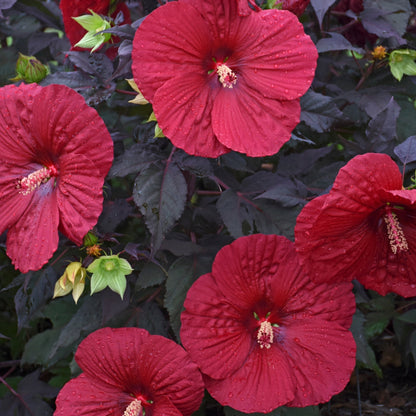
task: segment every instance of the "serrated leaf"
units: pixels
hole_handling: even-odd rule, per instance
[[[322,133],[328,130],[336,120],[342,119],[343,115],[334,102],[332,98],[309,90],[301,99],[301,106],[302,110],[300,119],[317,132]]]
[[[30,320],[34,318],[39,310],[45,305],[48,300],[52,298],[54,285],[58,277],[55,271],[51,267],[47,267],[46,269],[28,274],[28,284],[19,288],[14,298],[19,330],[29,325]]]
[[[401,109],[399,105],[392,97],[386,107],[381,111],[370,121],[366,130],[366,135],[372,151],[377,152],[390,154],[394,146],[394,140],[397,138],[396,129],[397,120]]]
[[[151,240],[151,246],[152,252],[156,252],[159,248],[166,235],[172,228],[183,213],[185,206],[187,191],[187,185],[182,173],[176,164],[171,162],[167,165],[158,165],[154,164],[143,170],[137,177],[134,184],[133,197],[136,204],[145,218],[146,224],[152,235]]]
[[[150,334],[155,335],[159,335],[169,337],[169,328],[167,320],[164,314],[161,310],[159,306],[156,302],[146,302],[140,306],[140,312],[138,316],[137,322],[137,326],[140,328],[146,329]]]
[[[316,14],[319,24],[319,26],[322,26],[322,22],[325,15],[329,8],[330,7],[334,4],[336,0],[311,0],[311,4]]]
[[[166,283],[166,292],[164,301],[164,305],[168,311],[172,328],[173,329],[178,340],[179,340],[179,332],[181,324],[180,320],[180,316],[183,309],[183,305],[187,292],[198,276],[196,276],[195,264],[192,258],[187,257],[183,257],[176,260],[171,266],[168,271],[168,277]]]

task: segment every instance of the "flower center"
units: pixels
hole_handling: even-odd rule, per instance
[[[404,233],[400,224],[397,215],[393,212],[388,209],[383,217],[386,224],[387,232],[391,249],[394,254],[401,251],[408,251],[408,244],[405,237]]]
[[[136,399],[132,401],[125,410],[123,414],[123,416],[142,416],[143,414],[143,409],[141,400]]]
[[[268,349],[270,348],[272,343],[273,343],[273,329],[272,325],[269,321],[265,320],[260,323],[260,326],[257,332],[257,342],[259,343],[260,347],[260,348],[264,348]]]
[[[237,76],[226,64],[222,63],[222,64],[217,65],[216,70],[218,77],[219,80],[223,87],[229,88],[233,88],[233,85],[235,85],[237,81]]]
[[[52,177],[57,176],[57,170],[55,166],[52,165],[48,167],[45,166],[39,169],[25,177],[19,180],[16,186],[16,189],[19,189],[19,193],[25,195],[29,194],[42,184],[47,182]]]

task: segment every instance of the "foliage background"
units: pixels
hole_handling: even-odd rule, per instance
[[[172,146],[167,138],[155,138],[155,122],[146,122],[152,111],[150,105],[138,106],[127,102],[136,95],[125,80],[131,77],[131,47],[133,36],[143,17],[158,5],[157,0],[128,1],[133,24],[111,29],[120,39],[117,59],[112,61],[102,52],[68,52],[71,46],[65,36],[58,1],[1,0],[0,5],[0,85],[12,84],[18,54],[35,55],[51,72],[40,84],[62,83],[81,93],[89,104],[97,109],[112,135],[115,145],[115,160],[105,185],[105,200],[103,212],[94,231],[106,253],[119,254],[134,267],[123,298],[108,289],[90,296],[86,292],[75,305],[70,295],[52,300],[54,286],[69,262],[82,260],[86,266],[93,259],[62,236],[58,251],[43,270],[23,274],[16,272],[5,254],[5,235],[0,236],[0,405],[1,415],[46,416],[53,413],[55,397],[65,382],[80,372],[72,357],[79,342],[88,334],[101,327],[137,326],[179,341],[180,314],[187,290],[199,275],[210,271],[213,259],[220,248],[241,236],[253,233],[276,233],[292,239],[297,215],[309,200],[329,189],[339,169],[355,155],[371,151],[390,154],[404,170],[405,185],[410,185],[416,168],[416,85],[414,76],[404,75],[400,83],[392,74],[387,59],[375,60],[371,53],[376,45],[383,45],[389,52],[402,49],[416,50],[416,2],[407,0],[364,0],[364,11],[357,16],[351,11],[337,12],[338,0],[313,0],[300,19],[317,46],[320,56],[313,86],[301,100],[302,110],[301,121],[290,140],[277,155],[264,158],[252,158],[233,152],[214,160],[190,156]],[[391,294],[383,297],[357,284],[355,288],[357,307],[352,328],[357,344],[357,370],[348,391],[354,391],[357,381],[387,385],[390,380],[408,393],[399,411],[409,414],[416,404],[407,398],[415,394],[416,328],[416,301]],[[331,409],[329,405],[304,409],[277,409],[272,415],[303,416],[326,414],[348,414],[346,402]],[[207,396],[197,415],[238,415],[231,409],[225,409]],[[362,404],[374,402],[374,397],[362,395]],[[359,412],[360,402],[351,412]],[[361,385],[363,392],[372,390]]]

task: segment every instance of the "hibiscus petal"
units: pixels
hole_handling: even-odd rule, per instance
[[[354,339],[351,332],[335,323],[312,318],[301,320],[294,319],[286,324],[283,339],[283,346],[286,353],[285,361],[291,369],[293,379],[296,380],[297,387],[294,391],[295,397],[289,406],[302,407],[327,402],[332,396],[342,391],[350,379],[351,373],[355,366],[355,360],[356,348]]]
[[[268,10],[253,15],[257,20],[257,26],[262,31],[256,42],[244,42],[243,38],[240,43],[245,50],[245,56],[242,75],[246,83],[266,97],[283,100],[291,100],[300,98],[308,89],[313,80],[318,56],[316,48],[309,36],[305,34],[303,26],[295,15],[285,10]]]
[[[249,413],[258,412],[269,413],[276,408],[286,404],[294,399],[294,392],[297,388],[296,381],[293,377],[291,368],[284,351],[277,347],[272,346],[270,349],[261,349],[258,347],[253,350],[247,360],[242,367],[229,377],[220,380],[214,379],[204,376],[205,385],[208,391],[220,404],[229,406],[244,413]]]
[[[140,383],[140,379],[134,380],[131,379],[131,373],[132,369],[137,369],[139,362],[138,357],[140,349],[143,343],[150,335],[146,330],[137,328],[120,328],[116,329],[108,328],[104,328],[94,332],[85,338],[78,347],[75,357],[78,364],[88,377],[94,378],[103,383],[122,389],[131,384]]]
[[[2,208],[2,214],[0,217],[0,235],[8,228],[14,224],[19,219],[30,204],[33,194],[23,195],[17,188],[18,181],[28,173],[26,167],[24,168],[6,163],[6,162],[0,164],[0,205]],[[33,171],[35,171],[40,168],[33,164],[32,163]]]
[[[32,134],[30,123],[32,112],[32,105],[35,97],[42,88],[36,84],[22,84],[18,87],[10,84],[0,88],[0,161],[5,161],[19,165],[32,162],[37,152],[36,140]]]
[[[153,11],[142,23],[138,29],[134,38],[132,55],[133,59],[132,69],[135,82],[146,99],[153,103],[155,92],[167,81],[181,74],[185,76],[197,74],[201,76],[207,73],[208,69],[203,69],[202,62],[211,47],[211,40],[212,36],[205,21],[197,10],[190,5],[182,2],[171,2]],[[170,101],[163,104],[172,107]]]
[[[104,414],[110,416],[115,416],[122,415],[131,400],[128,395],[121,390],[104,384],[97,383],[95,379],[86,376],[82,373],[81,375],[65,384],[61,390],[56,400],[56,407],[55,416],[71,416],[75,415],[84,416],[101,416]]]
[[[216,138],[212,130],[210,114],[212,107],[212,101],[215,96],[217,89],[212,90],[204,76],[195,73],[174,78],[168,81],[158,89],[154,97],[154,101],[153,108],[159,124],[164,134],[169,137],[174,145],[184,150],[189,154],[207,157],[217,157],[222,154],[227,153],[230,149],[222,145]]]
[[[184,305],[185,309],[181,316],[182,325],[180,334],[182,343],[203,372],[211,377],[220,378],[226,377],[236,371],[246,359],[253,344],[253,339],[244,324],[244,318],[247,314],[238,309],[238,305],[234,305],[232,301],[224,299],[211,274],[207,274],[200,277],[189,290]]]
[[[53,178],[33,191],[33,195],[30,204],[19,220],[9,229],[7,237],[7,254],[11,259],[16,268],[25,273],[31,270],[38,270],[50,259],[57,248],[59,239],[58,230],[59,217]]]
[[[37,141],[37,154],[42,151],[57,155],[66,154],[79,154],[88,158],[99,171],[99,177],[105,177],[113,162],[113,142],[107,128],[95,109],[88,106],[82,96],[64,85],[51,85],[44,87],[38,87],[42,89],[35,97],[33,103],[33,115],[31,121],[31,131]]]
[[[253,157],[260,156],[272,155],[278,152],[282,145],[290,139],[292,131],[300,121],[300,105],[298,100],[288,101],[278,101],[267,98],[247,84],[246,79],[238,79],[234,88],[223,88],[219,90],[214,102],[212,113],[212,126],[217,139],[225,146]]]
[[[102,195],[103,177],[90,160],[80,154],[73,155],[64,153],[59,160],[59,179],[57,185],[57,198],[60,215],[60,230],[70,239],[80,246],[84,236],[89,231],[95,226],[102,209],[103,196]]]
[[[146,340],[141,347],[138,358],[140,365],[140,377],[144,385],[147,386],[153,397],[158,401],[160,397],[168,397],[171,402],[177,407],[184,416],[189,416],[198,409],[202,401],[204,389],[201,373],[196,365],[191,359],[188,353],[180,346],[174,342],[161,336],[153,335]]]
[[[292,261],[295,255],[293,244],[285,238],[272,235],[255,234],[251,236],[239,238],[229,245],[222,248],[217,255],[213,263],[212,274],[217,285],[223,296],[237,308],[242,310],[249,309],[261,299],[268,295],[272,283],[281,272],[280,268],[289,273],[286,279],[276,279],[282,281],[279,287],[283,305],[287,300],[287,291],[291,290],[292,276],[296,276],[299,272],[297,261]]]

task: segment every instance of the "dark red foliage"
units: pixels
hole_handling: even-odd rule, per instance
[[[297,249],[302,263],[314,281],[321,282],[334,282],[358,280],[367,288],[374,290],[383,295],[389,292],[395,292],[405,297],[416,296],[416,200],[416,190],[407,190],[402,188],[402,175],[396,164],[388,155],[370,153],[357,156],[341,169],[330,192],[313,200],[307,204],[298,216],[295,231]]]
[[[230,406],[245,413],[260,412],[267,413],[282,405],[302,407],[327,401],[346,386],[355,363],[355,343],[349,329],[355,309],[355,303],[350,282],[331,285],[313,283],[301,269],[293,243],[281,236],[257,234],[240,238],[219,251],[213,263],[212,273],[201,276],[188,291],[182,315],[181,341],[203,373],[206,386],[209,392],[220,404]]]

